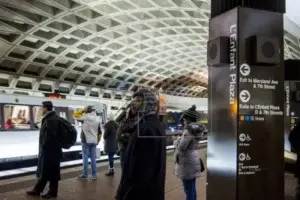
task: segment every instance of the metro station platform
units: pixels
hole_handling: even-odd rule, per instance
[[[60,182],[58,198],[60,200],[92,200],[96,199],[105,200],[113,200],[120,180],[120,172],[119,161],[116,161],[116,172],[114,177],[106,177],[105,174],[107,171],[107,163],[102,163],[98,164],[98,179],[95,181],[90,180],[86,181],[80,181],[76,180],[76,176],[80,174],[82,167],[78,167],[62,170],[62,181]],[[21,177],[0,181],[0,200],[27,200],[40,199],[26,196],[25,192],[33,186],[35,182],[35,175],[30,176]],[[181,182],[173,173],[174,164],[173,163],[173,153],[168,154],[166,185],[166,200],[183,200],[185,198]],[[197,180],[198,193],[198,199],[205,199],[206,176],[205,173]],[[201,150],[200,151],[202,158],[205,158],[205,149]]]
[[[98,165],[98,180],[94,181],[90,180],[86,181],[79,181],[75,178],[81,171],[81,167],[78,167],[62,170],[62,180],[60,183],[58,200],[83,200],[81,199],[91,200],[97,199],[104,200],[113,200],[120,180],[120,171],[119,162],[116,160],[116,173],[114,177],[106,177],[105,175],[107,168],[107,163],[102,163]],[[35,182],[35,176],[28,176],[24,177],[21,177],[0,181],[0,200],[29,200],[40,199],[38,198],[26,197],[25,192],[33,186]],[[169,154],[167,162],[166,193],[166,200],[184,200],[185,198],[181,182],[173,173],[173,159],[172,154]],[[285,173],[285,200],[295,200],[295,187],[296,181],[293,175]],[[198,178],[197,182],[198,200],[206,200],[206,173],[204,173],[202,177]],[[202,149],[200,152],[202,158],[205,158],[206,149]]]

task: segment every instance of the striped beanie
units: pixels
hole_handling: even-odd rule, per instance
[[[199,120],[199,115],[197,111],[196,110],[196,106],[194,105],[192,105],[192,107],[185,111],[183,113],[181,117],[181,120],[185,119],[191,122],[197,122],[198,118]]]

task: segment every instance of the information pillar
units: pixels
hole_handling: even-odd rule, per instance
[[[300,60],[285,60],[284,64],[285,68],[285,80],[284,84],[285,96],[285,145],[285,151],[292,152],[293,152],[293,150],[288,139],[289,135],[291,131],[296,125],[299,121],[300,117],[300,76],[299,78],[300,70]]]
[[[284,97],[283,32],[283,14],[269,11],[238,7],[217,16],[210,20],[209,40],[208,45],[209,91],[209,122],[207,176],[207,200],[218,200],[222,199],[231,200],[284,200]]]

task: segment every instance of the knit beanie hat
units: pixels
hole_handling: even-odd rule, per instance
[[[185,119],[191,122],[197,122],[198,118],[199,120],[199,115],[197,111],[196,110],[196,106],[194,105],[192,105],[192,107],[185,111],[183,113],[181,117],[181,120]]]

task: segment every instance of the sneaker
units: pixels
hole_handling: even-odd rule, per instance
[[[92,176],[92,180],[97,180],[97,176]]]
[[[83,175],[81,175],[77,177],[77,180],[87,180],[87,176]]]

